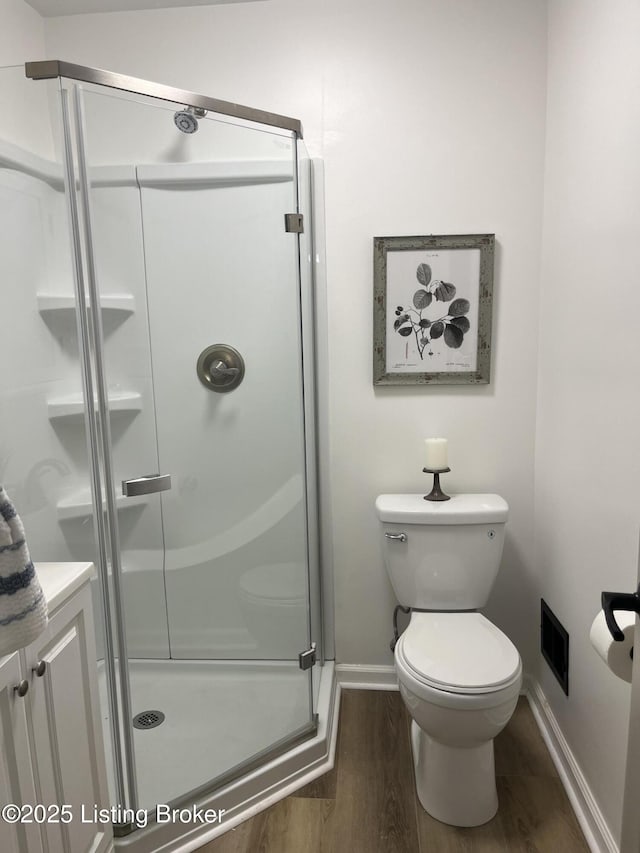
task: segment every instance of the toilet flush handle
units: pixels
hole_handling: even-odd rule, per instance
[[[385,532],[385,537],[391,540],[403,542],[407,542],[407,535],[403,532],[395,534],[393,533]]]

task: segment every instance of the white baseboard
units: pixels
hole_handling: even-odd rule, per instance
[[[552,711],[539,683],[530,677],[527,681],[526,694],[534,716],[580,825],[592,853],[619,853],[619,848],[608,826],[584,775]]]
[[[341,664],[336,664],[335,668],[336,678],[342,689],[394,690],[398,689],[397,677],[394,666]]]

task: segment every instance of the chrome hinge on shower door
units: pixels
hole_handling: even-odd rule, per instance
[[[298,657],[299,661],[299,666],[301,670],[305,670],[309,669],[315,665],[317,660],[316,651],[316,644],[314,641],[307,650],[301,652]]]
[[[302,214],[294,213],[285,214],[285,231],[293,233],[304,233],[304,223]]]

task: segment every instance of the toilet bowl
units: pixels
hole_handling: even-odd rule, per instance
[[[515,709],[522,682],[522,667],[520,657],[514,645],[495,625],[478,612],[414,612],[407,629],[400,638],[395,649],[395,662],[401,695],[412,719],[411,737],[418,797],[426,811],[440,821],[457,826],[476,826],[489,821],[496,813],[498,806],[494,767],[493,740],[509,721]]]

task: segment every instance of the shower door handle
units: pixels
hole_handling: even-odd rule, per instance
[[[140,477],[122,481],[122,494],[127,497],[150,494],[171,489],[171,475],[153,474],[148,475],[144,475]]]

